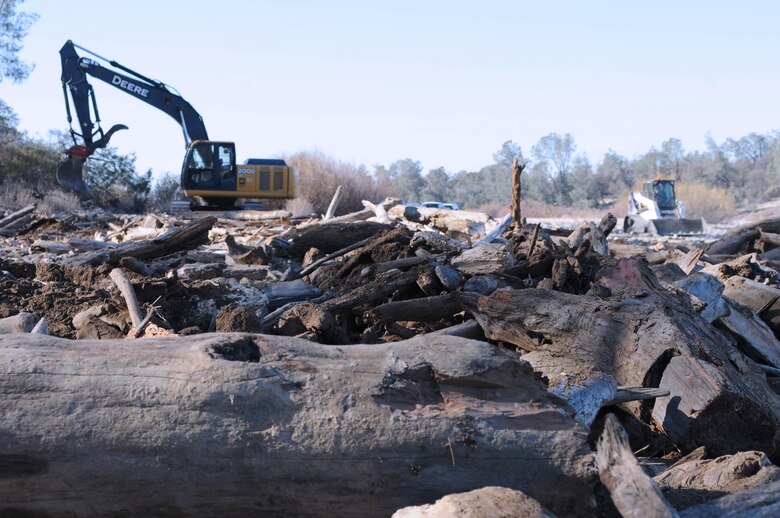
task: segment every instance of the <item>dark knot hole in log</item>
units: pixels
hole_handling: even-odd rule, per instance
[[[242,338],[234,340],[216,344],[210,347],[208,353],[211,358],[231,361],[250,362],[259,362],[261,357],[259,347],[249,338]]]

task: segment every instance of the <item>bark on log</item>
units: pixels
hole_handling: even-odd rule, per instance
[[[613,502],[624,518],[677,517],[677,512],[662,495],[660,490],[654,482],[639,465],[630,448],[627,434],[614,414],[608,414],[603,431],[598,443],[596,457],[600,480],[609,492]]]
[[[208,233],[216,221],[214,217],[207,217],[178,228],[174,228],[162,235],[152,240],[120,244],[114,248],[90,252],[65,259],[62,264],[67,267],[73,267],[96,266],[102,264],[116,266],[123,257],[133,257],[140,260],[149,260],[183,250],[187,250],[195,248],[208,240]]]
[[[780,480],[780,468],[774,466],[762,452],[748,451],[712,459],[698,459],[679,462],[653,479],[659,484],[665,497],[679,510],[730,494],[746,490]]]
[[[126,341],[71,341],[39,335],[0,335],[0,503],[0,514],[15,512],[52,517],[96,515],[243,516],[274,515],[309,516],[385,516],[402,507],[426,503],[450,494],[492,485],[522,490],[554,512],[569,515],[591,515],[590,498],[594,476],[593,459],[586,442],[587,431],[571,418],[565,403],[547,393],[528,364],[485,343],[451,337],[425,337],[395,344],[341,347],[323,346],[295,339],[260,335],[218,334],[165,339]]]
[[[762,450],[771,456],[778,454],[776,440],[780,424],[778,397],[767,387],[763,373],[749,362],[734,362],[732,358],[738,354],[723,335],[695,314],[687,301],[654,292],[634,290],[635,296],[622,298],[619,294],[607,300],[539,289],[514,290],[502,288],[486,298],[470,293],[462,293],[463,306],[478,319],[487,337],[511,343],[530,352],[522,356],[550,380],[550,390],[568,401],[574,407],[581,422],[590,425],[601,407],[613,399],[618,385],[653,387],[669,390],[670,396],[647,403],[631,403],[624,405],[634,416],[648,424],[652,421],[681,447],[690,450],[704,444],[716,455],[751,449]],[[744,422],[749,421],[752,425],[746,429]]]

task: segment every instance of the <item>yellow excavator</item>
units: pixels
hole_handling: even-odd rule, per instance
[[[296,171],[281,159],[248,159],[242,164],[237,164],[234,142],[210,141],[202,117],[175,89],[159,81],[151,79],[111,60],[102,57],[68,40],[60,51],[62,70],[61,77],[68,121],[74,145],[66,151],[67,158],[58,164],[57,177],[59,183],[74,190],[83,196],[89,197],[89,190],[83,179],[83,167],[86,160],[98,149],[106,147],[114,133],[128,127],[121,124],[114,125],[107,131],[103,131],[92,86],[87,79],[92,76],[166,113],[180,124],[185,139],[186,151],[181,172],[181,187],[185,196],[194,200],[202,207],[223,209],[232,208],[237,199],[290,199],[296,196]],[[74,129],[70,98],[78,120],[78,130]],[[186,210],[181,203],[189,205],[191,201],[178,202],[178,210]],[[93,57],[80,57],[76,49],[88,54]]]

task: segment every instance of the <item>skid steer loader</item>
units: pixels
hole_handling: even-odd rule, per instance
[[[703,232],[703,220],[686,218],[685,204],[675,197],[675,182],[671,180],[653,180],[644,182],[641,192],[633,192],[629,194],[628,203],[628,214],[625,218],[623,229],[625,233],[648,233],[652,235],[686,235],[699,234]]]

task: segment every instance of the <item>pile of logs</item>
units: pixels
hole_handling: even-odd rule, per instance
[[[239,220],[236,213],[188,220],[159,216],[104,223],[100,229],[69,222],[69,234],[27,232],[24,253],[0,258],[0,429],[0,513],[173,515],[246,514],[343,515],[445,516],[476,514],[552,516],[653,516],[773,515],[780,513],[780,470],[772,464],[780,460],[780,277],[776,270],[780,222],[770,221],[731,233],[712,243],[628,252],[609,239],[617,221],[611,214],[562,234],[534,225],[472,213],[404,206],[391,199],[351,215],[294,223],[282,212]]]

